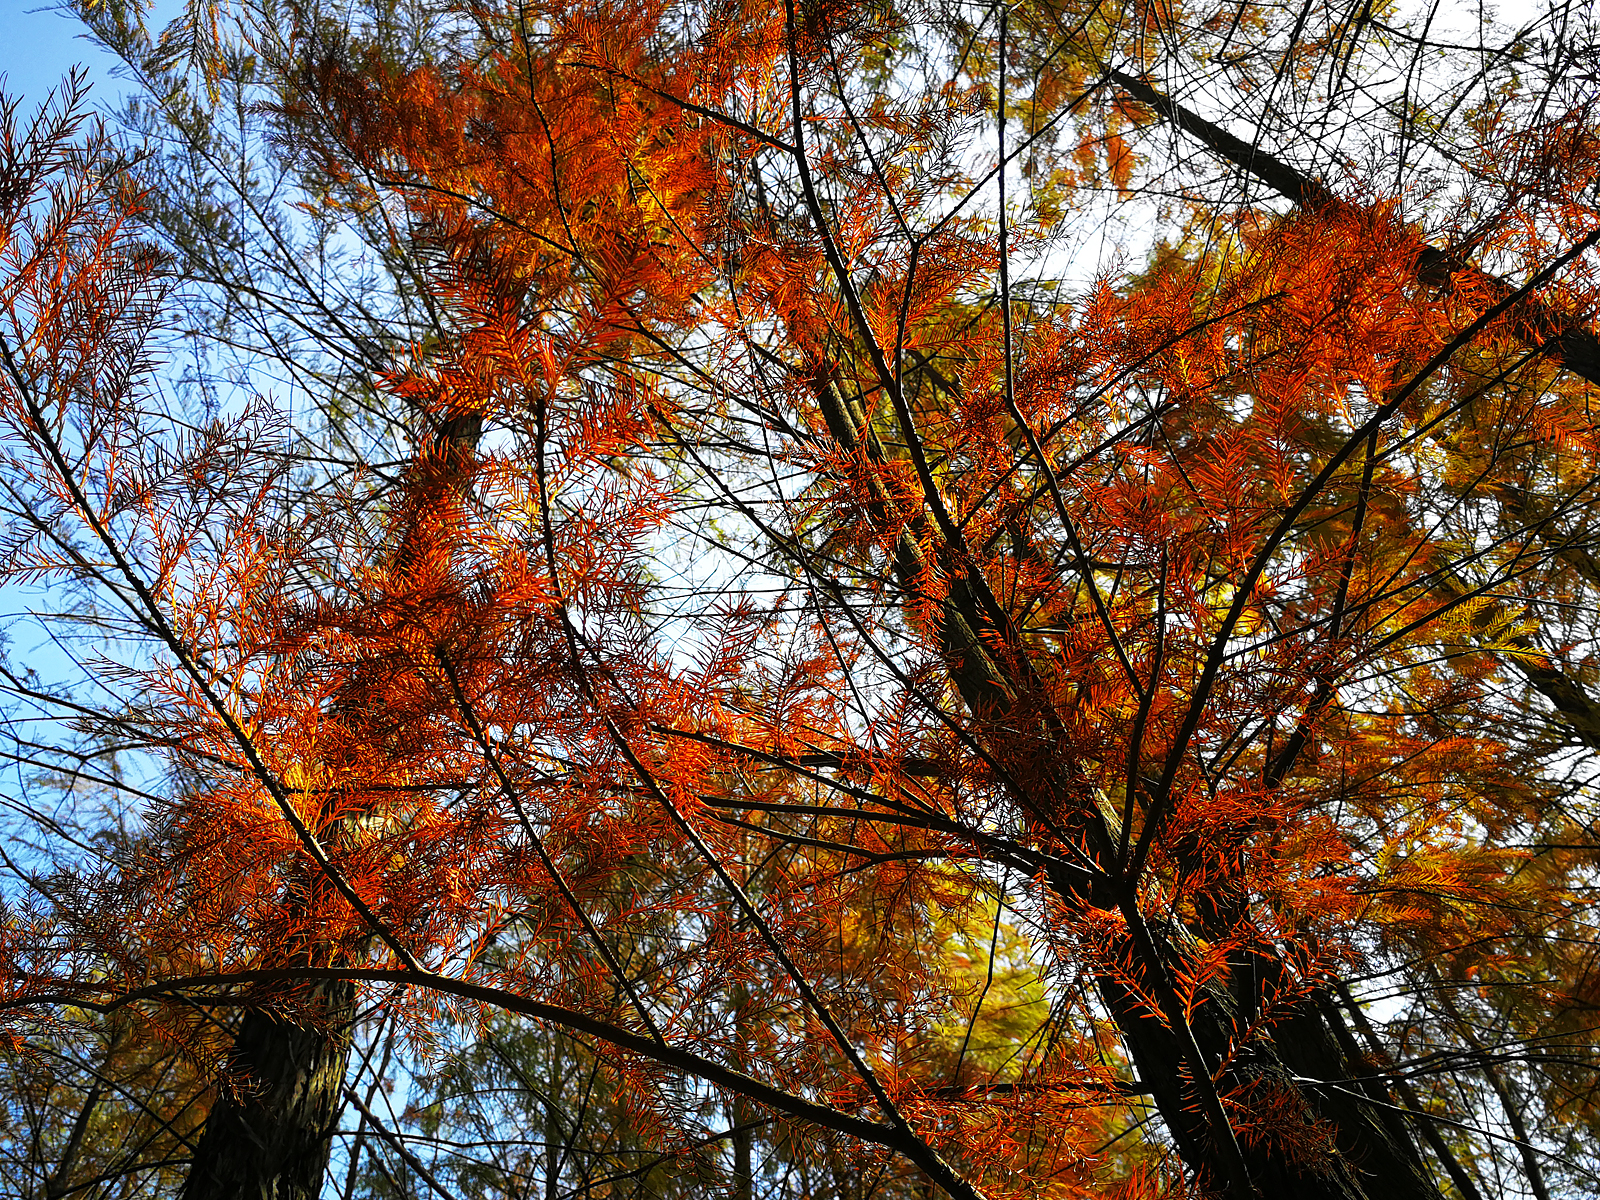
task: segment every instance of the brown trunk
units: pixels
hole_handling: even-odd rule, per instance
[[[731,1107],[733,1164],[733,1200],[754,1200],[754,1126],[756,1111],[747,1099],[735,1096]],[[732,996],[735,1036],[735,1063],[739,1070],[748,1072],[749,1018],[749,995],[746,986],[740,984],[735,986]]]
[[[560,1181],[563,1152],[565,1140],[553,1098],[547,1099],[544,1104],[545,1118],[545,1170],[544,1193],[545,1200],[557,1200],[561,1193]],[[559,1095],[559,1064],[553,1064],[552,1092]]]
[[[755,1119],[755,1108],[741,1097],[733,1101],[732,1114],[735,1125],[732,1137],[734,1164],[733,1200],[753,1200],[754,1191],[753,1182],[753,1146],[754,1142],[752,1124]]]
[[[313,987],[311,1008],[317,1015],[314,1025],[297,1024],[264,1010],[245,1014],[229,1062],[239,1090],[225,1089],[211,1110],[180,1200],[315,1200],[320,1195],[340,1103],[356,1009],[356,986],[350,981],[330,981]]]
[[[223,1091],[209,1117],[180,1200],[315,1200],[320,1194],[341,1102],[357,1005],[357,989],[351,981],[326,981],[310,988],[305,1025],[260,1010],[245,1014],[229,1064],[240,1085],[240,1092]],[[412,477],[419,486],[466,491],[472,452],[482,432],[481,415],[461,412],[438,420],[431,436],[431,454],[420,459]],[[334,705],[335,714],[357,726],[372,718],[370,702],[355,684],[352,694]],[[407,573],[416,545],[415,522],[402,529],[394,559],[396,570]],[[394,735],[386,726],[372,735],[374,741]],[[427,1180],[430,1176],[401,1149],[401,1153]],[[349,832],[347,824],[332,830],[335,838]],[[552,1146],[552,1180],[558,1161]]]
[[[57,1200],[71,1192],[70,1179],[90,1122],[104,1092],[98,1078],[90,1089],[70,1133],[67,1145],[55,1169],[46,1180],[44,1194],[45,1200]]]
[[[1322,1010],[1308,1001],[1240,1047],[1232,1035],[1250,1019],[1221,988],[1213,988],[1189,1021],[1207,1070],[1215,1073],[1217,1091],[1243,1098],[1253,1109],[1272,1111],[1274,1128],[1268,1138],[1255,1138],[1247,1128],[1234,1131],[1250,1182],[1260,1196],[1321,1200],[1439,1200],[1440,1195],[1387,1094],[1352,1063]],[[1124,980],[1101,977],[1098,989],[1180,1154],[1203,1188],[1226,1192],[1225,1150],[1201,1106],[1180,1038]],[[1273,974],[1280,965],[1264,959],[1235,973]],[[1154,987],[1144,984],[1138,991],[1150,996]]]
[[[1293,1014],[1238,1046],[1234,1032],[1250,1028],[1254,1014],[1243,1010],[1274,990],[1285,969],[1281,961],[1257,956],[1236,964],[1231,983],[1213,985],[1184,1024],[1152,1009],[1145,997],[1172,995],[1172,971],[1188,931],[1178,927],[1168,931],[1142,930],[1143,944],[1131,932],[1120,958],[1130,966],[1128,977],[1101,976],[1096,985],[1180,1154],[1202,1188],[1248,1200],[1253,1196],[1318,1200],[1441,1200],[1408,1129],[1396,1118],[1389,1098],[1377,1082],[1350,1083],[1367,1074],[1362,1063],[1352,1062],[1316,1004],[1304,1001]],[[991,617],[999,606],[981,595],[982,578],[954,564],[944,564],[947,587],[937,628],[951,678],[963,700],[987,727],[998,760],[1033,756],[1033,777],[1054,773],[1036,755],[1053,742],[1044,712],[1026,701],[1031,680],[1006,674],[1002,659],[1025,674],[1025,656],[1004,653],[1018,642]],[[1057,798],[1027,797],[1033,816],[1054,825],[1053,836],[1085,847],[1103,862],[1115,861],[1115,843],[1102,814],[1072,800],[1070,786]],[[830,378],[813,381],[827,427],[843,448],[881,462],[886,455],[859,408],[846,401]],[[1111,873],[1056,867],[1049,872],[1053,888],[1070,907],[1117,908],[1119,886]],[[927,564],[916,532],[926,532],[922,518],[914,515],[900,536],[894,570],[910,596],[918,593]],[[1223,1097],[1234,1097],[1258,1114],[1272,1114],[1265,1136],[1231,1127]],[[878,487],[871,515],[887,527],[898,519],[892,498]],[[1222,910],[1237,907],[1237,897],[1219,896],[1216,919],[1230,925]]]

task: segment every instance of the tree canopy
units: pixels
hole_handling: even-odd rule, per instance
[[[0,492],[13,623],[3,668],[8,776],[0,946],[5,1181],[20,1196],[269,1197],[1257,1197],[1424,1200],[1591,1195],[1600,1174],[1596,880],[1600,667],[1597,17],[1591,6],[1557,2],[1513,19],[1377,3],[736,0],[193,0],[162,30],[131,0],[80,0],[79,17],[138,85],[126,110],[92,122],[76,78],[39,109],[0,112]]]

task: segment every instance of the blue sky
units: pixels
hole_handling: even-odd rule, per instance
[[[54,0],[0,0],[0,74],[5,75],[4,90],[9,95],[20,95],[32,104],[43,98],[76,63],[89,67],[93,84],[92,101],[98,107],[111,107],[125,85],[110,74],[116,62],[84,37],[81,24],[72,14],[63,14]],[[171,18],[181,9],[181,0],[159,0],[151,19],[154,25]]]
[[[92,86],[90,101],[96,108],[113,109],[129,85],[112,74],[117,61],[83,36],[82,24],[69,14],[63,15],[53,0],[0,0],[0,90],[23,99],[20,120],[26,124],[34,109],[77,63],[89,68]],[[57,607],[47,587],[19,585],[10,581],[0,584],[0,654],[15,668],[32,668],[50,682],[78,677],[69,654],[51,640],[52,625],[22,615],[32,610],[46,613]],[[181,8],[181,0],[159,0],[151,21],[170,20]],[[8,792],[14,780],[0,776],[0,796]]]

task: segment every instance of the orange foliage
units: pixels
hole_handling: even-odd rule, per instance
[[[111,200],[62,195],[10,213],[4,299],[13,327],[4,413],[13,469],[120,575],[108,577],[158,651],[115,667],[116,688],[142,698],[137,737],[176,769],[135,855],[64,873],[5,923],[5,1013],[22,1028],[51,1002],[106,1006],[186,996],[292,1006],[300,980],[359,977],[425,1030],[441,997],[543,1020],[598,1039],[645,1095],[662,1071],[687,1072],[823,1137],[841,1134],[907,1162],[954,1196],[1359,1193],[1365,1172],[1403,1174],[1394,1195],[1428,1194],[1417,1150],[1331,1084],[1372,1069],[1337,1010],[1340,980],[1412,956],[1485,978],[1572,914],[1571,881],[1525,847],[1549,801],[1523,702],[1503,695],[1515,662],[1559,666],[1516,630],[1524,584],[1571,587],[1553,514],[1498,525],[1499,501],[1594,475],[1595,433],[1582,388],[1525,353],[1530,319],[1476,274],[1439,287],[1394,199],[1235,214],[1211,241],[1057,304],[996,295],[997,234],[947,145],[991,119],[955,88],[849,110],[831,81],[880,49],[876,12],[845,2],[806,6],[543,5],[477,60],[401,68],[372,49],[319,47],[274,119],[335,195],[383,209],[444,330],[397,351],[369,385],[415,432],[407,458],[307,487],[270,453],[271,422],[251,413],[153,451],[158,418],[135,380],[151,274]],[[1019,940],[1017,1020],[966,1063],[983,971],[948,952],[1005,902]],[[1137,180],[1140,109],[1120,100],[1076,166],[1126,193]],[[44,539],[12,556],[36,574],[88,569]],[[1021,218],[1002,253],[1036,262],[1048,230]],[[735,991],[758,999],[738,1034],[706,1016]],[[1550,168],[1554,131],[1530,132],[1517,161]],[[1148,1111],[1164,1121],[1172,1162],[1133,1123]]]

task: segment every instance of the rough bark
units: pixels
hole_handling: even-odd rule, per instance
[[[224,1091],[209,1116],[180,1200],[313,1200],[320,1195],[343,1091],[357,1009],[357,986],[351,981],[323,981],[314,987],[294,1019],[265,1010],[246,1013],[230,1057],[230,1072],[243,1083],[237,1092]],[[469,488],[472,456],[482,432],[481,414],[451,413],[436,421],[414,475],[418,487],[440,496]],[[415,522],[399,527],[393,564],[405,573],[417,548]],[[335,706],[335,712],[356,724],[373,718],[366,701],[358,692]],[[338,838],[347,826],[331,831]]]
[[[179,1200],[315,1200],[319,1197],[340,1105],[356,1009],[356,986],[348,980],[316,983],[305,1011],[316,1019],[301,1024],[269,1011],[250,1011],[244,1016],[230,1059],[230,1070],[240,1086],[222,1091],[210,1114]]]
[[[1304,997],[1261,1032],[1252,1007],[1289,979],[1286,964],[1263,953],[1236,964],[1231,982],[1212,985],[1186,1020],[1173,990],[1173,968],[1192,934],[1181,926],[1151,929],[1124,900],[1114,866],[1116,841],[1096,803],[1073,784],[1071,768],[1052,759],[1048,707],[1030,702],[1033,689],[1014,631],[998,626],[981,577],[952,563],[943,564],[946,592],[932,614],[951,679],[999,762],[1025,765],[1034,787],[1022,800],[1033,818],[1082,847],[1105,868],[1093,872],[1053,861],[1047,872],[1052,888],[1066,904],[1130,912],[1129,933],[1114,957],[1126,964],[1124,975],[1102,974],[1094,981],[1181,1156],[1203,1189],[1236,1195],[1319,1200],[1440,1200],[1409,1127],[1395,1118],[1389,1096],[1378,1081],[1347,1085],[1368,1073],[1351,1059],[1317,1003]],[[923,514],[873,483],[870,512],[884,528],[901,524],[892,568],[909,597],[916,597],[929,566],[923,544],[938,544]],[[819,378],[813,386],[830,434],[846,452],[880,464],[888,457],[859,405],[843,398],[833,380]],[[1281,1130],[1265,1137],[1237,1136],[1225,1112],[1224,1095],[1276,1113]],[[1169,1000],[1153,1009],[1148,998],[1166,995]]]

